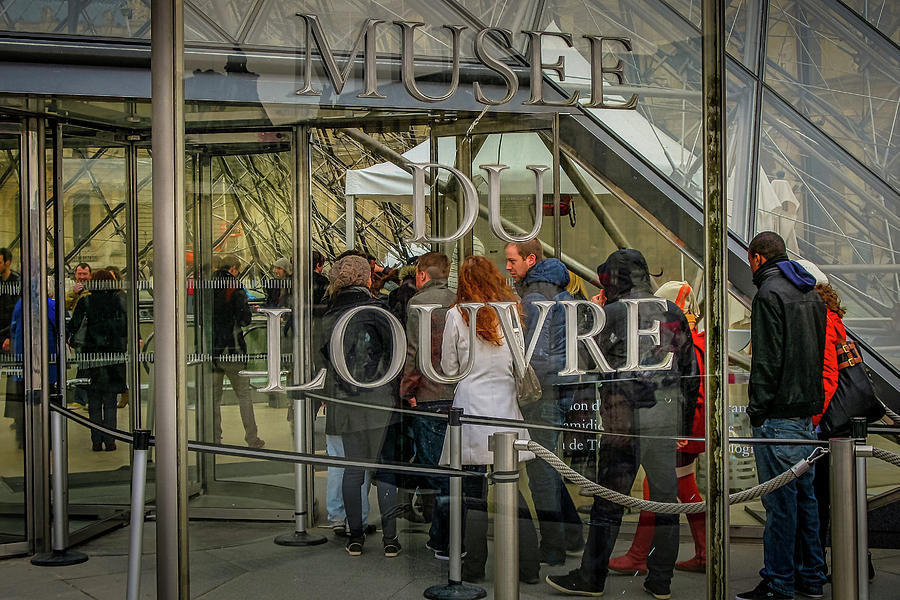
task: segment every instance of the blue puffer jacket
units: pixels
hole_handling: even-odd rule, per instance
[[[519,288],[525,314],[525,332],[526,348],[536,334],[539,338],[530,362],[542,384],[546,400],[552,393],[555,397],[562,391],[556,388],[563,382],[557,374],[565,365],[565,313],[562,306],[557,305],[552,308],[540,332],[535,332],[540,309],[533,302],[549,300],[554,301],[575,299],[566,289],[570,279],[568,269],[559,259],[547,258],[537,263],[529,270]],[[570,391],[557,398],[563,408],[567,410],[572,401]]]

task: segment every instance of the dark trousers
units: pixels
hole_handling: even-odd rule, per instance
[[[118,392],[113,392],[97,391],[88,389],[87,397],[89,417],[91,421],[109,428],[116,428],[117,424],[117,400]],[[115,442],[115,439],[92,428],[91,433],[91,440],[93,445],[97,446],[103,443],[109,445]]]
[[[601,438],[598,455],[598,482],[607,487],[624,494],[629,494],[639,467],[643,466],[647,476],[651,500],[662,502],[677,502],[676,451],[675,441],[666,439],[632,438],[606,435]],[[589,533],[581,566],[582,577],[592,585],[603,587],[608,573],[608,563],[619,532],[623,514],[623,506],[595,497],[589,523]],[[647,559],[648,580],[670,583],[678,550],[678,515],[656,514],[652,550]]]
[[[464,477],[462,481],[463,500],[462,530],[463,546],[467,554],[463,563],[463,577],[483,576],[488,557],[487,538],[488,522],[487,487],[488,483],[485,478],[471,477]],[[518,495],[519,554],[519,567],[520,577],[531,578],[537,576],[540,568],[540,556],[536,531],[532,520],[530,511],[521,491]],[[441,520],[449,525],[449,497],[440,497],[435,509],[435,520]],[[465,470],[480,473],[486,473],[486,466],[464,466]],[[449,532],[446,539],[449,543]]]
[[[415,453],[413,463],[425,466],[435,466],[439,464],[447,428],[447,421],[427,414],[413,416],[409,418],[410,428],[415,445]],[[446,520],[435,514],[431,521],[429,533],[429,545],[433,548],[446,551],[449,543]],[[420,492],[425,488],[435,493],[438,498],[447,498],[449,491],[449,478],[445,476],[422,475],[419,479]]]
[[[530,488],[541,533],[540,549],[542,558],[550,564],[561,564],[565,561],[567,549],[580,548],[584,542],[583,533],[583,524],[572,499],[560,475],[552,466],[541,460],[531,460],[526,465]],[[525,418],[527,422],[560,427],[564,423],[565,413],[554,398],[543,399],[526,411]],[[551,451],[556,452],[561,432],[556,430],[532,428],[528,432],[532,440]]]
[[[385,451],[385,445],[390,442],[389,428],[377,429],[341,433],[345,457],[352,460],[365,461],[384,460],[386,453],[391,460],[391,453]],[[366,469],[358,467],[347,467],[344,472],[342,483],[342,494],[351,538],[361,538],[364,533],[362,518],[362,495]],[[397,534],[395,510],[397,502],[397,490],[396,481],[392,473],[376,471],[375,481],[384,539],[394,538]]]

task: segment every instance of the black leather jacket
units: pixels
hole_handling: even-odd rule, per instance
[[[752,278],[759,289],[752,303],[752,326],[751,331],[752,357],[747,414],[754,426],[760,426],[768,418],[808,417],[822,412],[824,401],[823,369],[826,319],[826,309],[819,295],[809,283],[790,278],[778,263],[787,261],[785,257],[781,259],[770,259],[759,268]]]

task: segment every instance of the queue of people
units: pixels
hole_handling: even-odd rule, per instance
[[[605,323],[596,329],[589,310],[575,312],[578,334],[596,330],[576,353],[587,376],[560,375],[568,363],[566,336],[572,333],[563,302],[587,298],[586,286],[557,259],[545,257],[538,240],[506,244],[506,270],[514,286],[488,258],[470,255],[459,263],[455,291],[448,285],[452,261],[439,252],[424,253],[398,272],[378,268],[370,256],[351,250],[336,258],[326,278],[324,256],[313,253],[314,362],[327,370],[324,407],[327,453],[360,462],[409,463],[430,467],[449,464],[445,416],[451,407],[462,408],[467,416],[519,420],[518,434],[562,455],[562,429],[583,428],[587,433],[569,441],[591,457],[586,476],[627,495],[641,467],[645,499],[661,502],[695,502],[701,499],[695,476],[696,458],[705,450],[702,441],[676,442],[677,438],[704,437],[703,386],[705,339],[697,324],[700,310],[693,289],[681,280],[655,286],[645,257],[636,249],[617,249],[597,269],[598,292],[589,301],[601,307]],[[752,362],[747,412],[756,438],[816,438],[819,421],[837,387],[840,348],[846,343],[842,304],[825,276],[812,262],[789,260],[781,236],[765,231],[752,239],[747,256],[758,292],[753,301]],[[548,575],[545,582],[561,594],[602,596],[610,571],[646,575],[643,588],[656,599],[668,599],[674,570],[702,572],[706,566],[704,515],[688,516],[696,554],[678,563],[679,531],[678,515],[642,512],[631,547],[623,556],[612,556],[624,512],[620,505],[595,497],[585,524],[561,476],[531,453],[521,453],[537,523],[533,522],[528,500],[519,493],[519,578],[537,584],[541,565],[557,567],[580,553],[580,565],[568,572]],[[89,382],[76,388],[75,401],[83,400],[93,421],[115,429],[119,395],[126,395],[127,313],[118,268],[95,269],[83,262],[74,269],[75,282],[64,302],[72,317],[65,326],[68,345],[80,356],[78,376]],[[762,498],[766,511],[762,582],[737,600],[822,597],[827,571],[824,558],[828,514],[826,469],[815,469]],[[328,471],[327,511],[334,533],[346,537],[346,552],[358,557],[377,528],[367,520],[369,487],[374,484],[381,520],[383,556],[395,557],[402,551],[396,522],[418,495],[430,520],[427,546],[438,560],[449,558],[449,480],[440,476],[400,477],[390,470],[350,467]],[[236,393],[247,446],[261,448],[246,368],[248,355],[244,332],[252,317],[248,296],[240,281],[239,258],[230,254],[220,260],[212,282],[214,436],[222,441],[221,404],[225,376]],[[466,477],[464,481],[463,580],[483,580],[487,558],[487,477]],[[5,351],[22,352],[21,301],[9,302],[5,290],[19,280],[10,268],[11,252],[0,249],[0,339]],[[487,438],[510,425],[463,425],[463,469],[485,475],[492,461]],[[760,482],[773,478],[810,453],[810,446],[757,446],[755,455]],[[539,399],[523,407],[517,401],[518,371],[512,344],[522,344],[541,387]],[[264,305],[292,308],[290,260],[277,260]],[[407,330],[400,377],[384,378],[397,354],[390,314]],[[509,339],[496,308],[466,309],[466,304],[507,303],[522,339]],[[426,363],[448,376],[466,373],[456,384],[439,383],[422,373]],[[92,450],[116,450],[116,440],[92,430]],[[283,318],[283,337],[291,338],[294,320]],[[330,343],[334,330],[342,330],[342,346]],[[47,310],[55,329],[55,306],[51,297]],[[396,285],[388,296],[385,286],[393,277]]]
[[[570,273],[559,259],[544,257],[539,241],[508,244],[506,270],[516,283],[514,289],[490,260],[473,255],[460,262],[456,293],[448,288],[449,257],[432,251],[418,258],[412,278],[416,289],[405,308],[407,345],[403,373],[396,388],[382,381],[377,389],[347,383],[376,380],[385,371],[392,352],[388,320],[374,311],[358,314],[344,332],[344,358],[334,356],[329,337],[339,317],[359,305],[395,308],[372,292],[373,273],[364,256],[350,251],[335,261],[323,302],[328,306],[320,329],[319,360],[327,370],[326,434],[340,437],[345,455],[362,460],[411,462],[425,466],[447,465],[446,420],[433,418],[455,405],[469,416],[523,420],[518,436],[558,451],[563,425],[573,426],[573,407],[589,398],[609,435],[602,436],[597,449],[601,481],[627,494],[641,465],[648,474],[650,499],[675,502],[680,487],[677,473],[684,472],[683,497],[696,493],[696,482],[688,474],[700,449],[684,447],[679,455],[673,438],[694,434],[700,381],[697,350],[683,297],[680,304],[653,296],[647,264],[640,252],[625,249],[612,254],[597,272],[604,291],[591,300],[604,307],[608,322],[596,341],[614,370],[633,360],[626,335],[632,302],[639,302],[638,325],[645,330],[659,320],[660,343],[641,340],[638,364],[612,378],[568,378],[557,375],[565,366],[565,315],[563,306],[555,303],[543,316],[541,303],[573,300]],[[538,522],[535,527],[526,497],[520,495],[519,577],[523,582],[538,583],[541,565],[562,566],[572,554],[583,553],[582,567],[567,575],[547,577],[550,585],[563,592],[600,595],[622,515],[621,507],[596,500],[586,530],[569,491],[556,471],[527,453],[521,453]],[[484,577],[487,558],[487,479],[464,479],[463,579],[476,582]],[[517,377],[513,352],[496,311],[483,307],[473,316],[462,306],[469,303],[509,302],[530,349],[530,364],[541,383],[541,397],[523,410],[517,403]],[[677,553],[678,518],[656,514],[651,534],[654,550],[644,557],[649,571],[647,587],[656,597],[666,597]],[[329,499],[329,515],[340,534],[347,533],[347,551],[354,556],[364,553],[365,533],[361,502],[367,488],[361,469],[345,469],[341,487],[346,525]],[[439,560],[448,558],[449,531],[448,482],[446,477],[423,477],[412,484],[435,503],[426,545]],[[382,517],[382,544],[386,557],[399,553],[395,517],[403,512],[396,502],[397,479],[380,470],[373,470]],[[493,460],[487,446],[489,434],[510,426],[463,425],[463,468],[484,474]],[[436,383],[420,372],[423,359],[447,375],[467,373],[456,385]],[[430,305],[428,354],[423,358],[418,305]],[[675,358],[666,369],[641,369],[662,362],[670,352]],[[412,437],[412,456],[404,456],[399,440]],[[590,328],[590,320],[579,319],[579,330]],[[475,328],[475,346],[470,342],[469,327]],[[702,547],[694,568],[702,568]],[[391,413],[390,408],[404,408],[403,414]],[[583,285],[574,288],[583,297]]]

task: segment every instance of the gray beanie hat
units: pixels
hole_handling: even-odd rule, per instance
[[[369,263],[364,257],[353,255],[348,255],[334,263],[329,273],[330,283],[328,292],[333,293],[348,286],[367,286],[371,277],[371,268]]]
[[[274,267],[280,268],[285,271],[288,275],[292,274],[292,266],[290,260],[284,257],[275,260]]]

